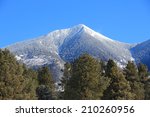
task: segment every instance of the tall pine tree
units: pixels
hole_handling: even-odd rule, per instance
[[[137,68],[133,61],[128,61],[128,62],[125,69],[124,70],[126,77],[127,80],[132,81],[139,81],[138,72]]]
[[[141,81],[139,76],[137,67],[136,66],[133,62],[129,61],[124,71],[125,73],[126,79],[130,82],[131,90],[131,91],[134,95],[134,99],[136,100],[140,100],[144,99],[145,95],[144,85]]]
[[[141,63],[138,65],[138,73],[140,81],[144,82],[145,81],[148,79],[148,70],[147,66]]]
[[[25,78],[24,74],[24,70],[23,65],[18,63],[13,55],[6,49],[4,50],[0,50],[0,99],[36,99],[35,95],[34,94],[32,95],[33,91],[32,93],[31,90],[26,90],[29,88],[28,85],[29,81],[28,83],[29,78]]]
[[[109,87],[104,91],[104,94],[103,99],[110,100],[122,100],[133,99],[132,93],[131,92],[131,88],[128,81],[125,78],[125,77],[119,69],[116,64],[113,60],[109,60],[107,64],[106,75],[107,76],[112,79],[111,80]]]
[[[101,76],[100,67],[101,69],[99,62],[90,56],[86,54],[84,54],[73,62],[71,66],[72,66],[72,72],[71,77],[68,82],[64,92],[64,99],[84,99],[82,100],[89,99],[101,99],[101,96],[102,98],[104,88],[103,88],[105,84],[102,84],[101,82],[103,77]]]
[[[52,76],[48,67],[44,66],[45,67],[40,68],[38,72],[39,86],[36,90],[37,96],[38,94],[38,99],[41,100],[48,100],[53,99],[55,98],[55,94],[53,93],[55,93],[54,84],[52,77]]]

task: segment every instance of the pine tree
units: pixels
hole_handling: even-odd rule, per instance
[[[145,95],[144,84],[142,83],[138,74],[138,71],[136,65],[132,62],[129,61],[124,71],[125,73],[126,78],[130,83],[131,88],[131,92],[134,94],[134,98],[135,100],[139,100],[144,99]]]
[[[104,84],[101,83],[102,80],[101,79],[103,78],[100,73],[100,66],[99,62],[90,56],[86,54],[84,54],[77,59],[71,64],[72,72],[71,76],[68,82],[64,92],[64,99],[84,99],[82,100],[89,99],[100,99],[102,97],[104,88]],[[104,83],[104,80],[103,81]]]
[[[4,50],[0,50],[0,99],[31,99],[31,97],[29,96],[31,93],[31,92],[26,90],[27,86],[27,82],[28,83],[26,79],[25,79],[23,74],[24,70],[22,64],[19,64],[16,60],[14,56],[15,55],[13,55],[6,49]]]
[[[29,99],[32,100],[30,99],[34,100],[32,99],[37,99],[36,93],[36,89],[38,86],[39,85],[37,76],[37,72],[33,70],[28,68],[24,65],[23,66],[23,70],[24,68],[23,75],[24,77],[26,82],[26,86],[24,90],[24,92],[31,92],[29,93],[28,94],[28,99]]]
[[[144,100],[145,96],[145,93],[144,84],[139,81],[130,81],[131,91],[134,95],[134,100]]]
[[[53,99],[53,97],[51,89],[46,85],[39,85],[39,86],[36,90],[36,92],[38,96],[38,100],[49,100]]]
[[[53,83],[52,76],[48,67],[47,66],[43,66],[45,67],[40,68],[38,72],[38,77],[40,86],[41,85],[47,85],[51,88],[53,88]]]
[[[139,81],[138,72],[136,65],[135,66],[134,62],[128,61],[128,62],[125,69],[124,70],[126,77],[127,80],[132,81]]]
[[[119,72],[118,71],[118,68],[115,62],[111,59],[109,59],[109,61],[107,63],[106,67],[106,71],[105,75],[110,78],[114,77],[115,73]]]
[[[38,72],[39,86],[36,91],[38,98],[39,99],[41,100],[50,99],[50,96],[51,98],[52,99],[54,99],[55,95],[54,83],[52,77],[51,73],[48,67],[44,66],[45,67],[40,68]],[[47,98],[45,98],[45,97],[49,97]],[[41,96],[42,94],[43,96]],[[53,95],[51,96],[49,95]],[[43,99],[42,97],[43,97],[44,97]]]
[[[104,91],[104,94],[103,99],[114,100],[123,100],[132,99],[133,97],[131,92],[131,88],[128,81],[125,78],[125,77],[119,69],[113,60],[109,60],[107,64],[106,75],[107,76],[110,78],[111,78],[110,84],[108,88]]]
[[[145,83],[145,98],[146,100],[150,100],[150,79],[148,79]]]
[[[145,81],[147,80],[148,74],[148,70],[147,66],[141,63],[138,65],[138,72],[140,80],[144,82]]]

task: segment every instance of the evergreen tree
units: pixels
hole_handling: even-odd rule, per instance
[[[74,61],[71,65],[72,70],[70,79],[69,80],[66,87],[65,88],[64,95],[64,99],[84,99],[82,100],[89,99],[100,99],[102,97],[104,88],[104,83],[102,86],[101,79],[103,78],[100,73],[100,66],[99,62],[90,56],[86,54],[83,55]]]
[[[147,66],[141,63],[138,65],[138,72],[140,80],[144,82],[145,81],[147,80],[148,74],[148,70]]]
[[[27,68],[26,67],[24,64],[23,69],[24,69],[23,74],[24,77],[26,82],[26,86],[24,90],[24,92],[30,92],[28,96],[28,99],[33,99],[31,100],[36,99],[37,99],[36,90],[36,89],[38,86],[39,85],[37,77],[37,72],[31,69]]]
[[[48,67],[47,66],[43,66],[45,67],[40,68],[38,72],[38,77],[40,86],[41,85],[47,85],[51,88],[53,88],[53,84],[54,86],[51,73]]]
[[[144,84],[139,81],[128,81],[130,82],[131,90],[131,91],[134,95],[134,99],[137,100],[144,100],[145,96],[145,93]]]
[[[142,83],[138,74],[138,71],[136,65],[134,63],[129,61],[124,71],[126,76],[126,79],[130,82],[131,90],[131,91],[134,95],[134,99],[139,100],[144,99],[145,95],[144,84]]]
[[[132,93],[131,92],[131,88],[128,81],[125,78],[125,77],[119,69],[113,60],[109,60],[107,64],[106,75],[107,76],[112,79],[111,80],[109,87],[104,91],[104,94],[103,99],[114,100],[121,100],[132,99],[133,97]]]
[[[114,74],[118,72],[118,68],[115,62],[111,59],[109,59],[108,63],[107,61],[106,70],[106,74],[105,75],[110,78],[114,77]]]
[[[6,49],[4,50],[0,50],[0,99],[31,99],[30,95],[31,93],[31,92],[26,90],[28,87],[28,83],[26,79],[25,79],[23,74],[24,70],[22,65],[18,63],[13,55]],[[35,97],[31,97],[34,98],[35,100]]]
[[[150,79],[148,79],[145,83],[145,98],[146,100],[150,100]]]
[[[46,99],[50,99],[50,98],[45,98],[45,97],[52,97],[51,98],[52,100],[53,98],[54,100],[55,94],[54,84],[51,73],[48,67],[44,66],[45,67],[40,68],[38,72],[39,86],[36,91],[38,98],[39,99],[43,100]],[[40,97],[44,97],[43,99]],[[51,95],[53,96],[48,96]],[[45,96],[44,95],[45,93]],[[42,95],[44,96],[41,96]]]
[[[134,62],[128,61],[128,62],[124,71],[126,76],[126,79],[130,81],[139,81],[138,72],[136,65],[135,66]]]
[[[46,85],[40,85],[36,90],[36,92],[38,96],[38,100],[49,100],[53,99],[53,97],[51,89]]]

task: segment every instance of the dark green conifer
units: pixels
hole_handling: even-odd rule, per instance
[[[50,71],[49,68],[45,66],[39,69],[39,71],[38,71],[39,87],[37,88],[36,93],[37,93],[38,99],[50,99],[50,97],[51,97],[51,99],[54,99],[54,97],[56,97],[55,93],[54,82],[53,82],[52,76]],[[45,97],[49,97],[49,98],[45,98]],[[41,98],[41,97],[44,97],[44,98]],[[43,96],[41,96],[42,94]],[[52,96],[50,96],[51,94]],[[44,95],[46,95],[44,96]]]
[[[100,70],[100,65],[98,61],[90,56],[86,54],[84,54],[73,62],[71,66],[72,66],[71,78],[69,80],[65,89],[64,95],[64,99],[84,99],[82,100],[89,99],[101,99],[101,98],[103,94],[104,86],[105,84],[100,83],[102,82],[101,78],[102,80],[103,76],[102,78]],[[105,81],[107,80],[103,80],[103,83]]]
[[[148,74],[148,70],[147,66],[141,63],[138,65],[138,72],[140,80],[141,81],[143,82],[147,80]]]
[[[124,71],[126,76],[126,79],[130,81],[136,81],[134,80],[139,81],[138,72],[136,65],[135,66],[134,62],[130,61],[129,60]]]
[[[145,98],[146,100],[150,100],[150,79],[148,79],[145,83]]]
[[[36,92],[38,96],[38,100],[49,100],[53,99],[53,97],[51,89],[46,85],[40,85],[36,90]]]
[[[18,63],[13,55],[6,49],[4,50],[0,50],[0,99],[33,99],[31,98],[35,99],[35,97],[30,97],[31,92],[29,90],[25,90],[28,88],[28,83],[26,78],[24,77],[23,72],[24,72],[23,65]]]
[[[134,99],[139,100],[140,100],[144,99],[145,95],[144,85],[141,81],[138,73],[138,70],[135,64],[134,63],[129,61],[124,71],[125,73],[126,79],[130,82],[131,90],[131,91],[134,95]],[[141,72],[140,75],[142,72],[141,70]]]
[[[104,91],[104,94],[103,99],[110,100],[123,100],[132,99],[133,97],[131,92],[131,88],[128,81],[125,78],[125,77],[119,69],[113,60],[109,60],[107,64],[106,75],[107,76],[111,79],[109,87]]]
[[[37,88],[39,84],[37,76],[37,72],[33,70],[28,68],[24,65],[23,68],[24,70],[23,75],[25,79],[26,83],[26,88],[25,86],[24,92],[30,92],[28,95],[28,99],[33,99],[31,100],[36,99],[37,99],[36,92],[36,88]]]

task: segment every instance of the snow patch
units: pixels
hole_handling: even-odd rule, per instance
[[[17,55],[15,57],[18,61],[21,60],[21,57]]]

